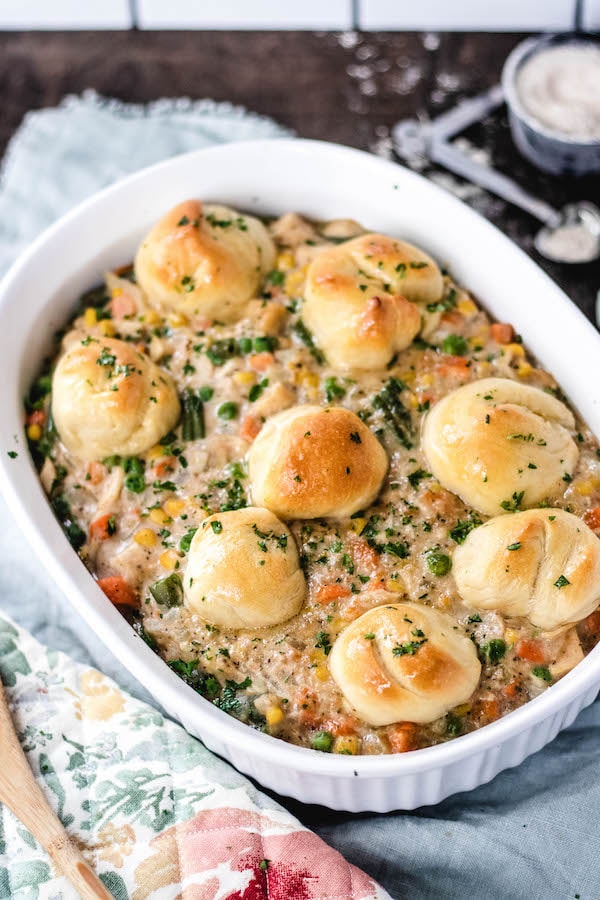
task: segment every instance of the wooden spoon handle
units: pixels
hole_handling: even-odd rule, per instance
[[[46,850],[61,873],[68,878],[84,900],[111,900],[112,896],[97,877],[67,833],[48,803],[31,770],[17,738],[1,680],[0,683],[0,799],[26,827]]]

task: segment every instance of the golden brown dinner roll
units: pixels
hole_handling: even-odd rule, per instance
[[[250,449],[248,456],[250,489],[254,503],[268,508],[284,519],[329,517],[344,518],[371,504],[379,492],[388,467],[387,455],[366,425],[352,412],[344,408],[304,405],[285,410],[268,419]]]
[[[426,416],[423,427],[422,444],[431,471],[444,487],[458,495],[465,503],[488,515],[535,505],[546,498],[562,491],[578,460],[578,449],[569,432],[574,426],[574,417],[568,408],[554,396],[537,388],[504,378],[487,378],[470,383],[452,392],[438,402]]]
[[[286,621],[300,612],[306,593],[306,585],[293,535],[275,515],[266,509],[248,508],[215,514],[203,521],[192,540],[184,577],[184,602],[187,609],[214,625],[236,629],[269,627]]]
[[[117,339],[97,339],[89,337],[71,346],[59,361],[53,376],[52,397],[52,414],[61,440],[73,454],[87,460],[99,460],[111,455],[134,455],[145,452],[175,425],[179,417],[180,407],[175,386],[170,376],[131,344]]]
[[[135,259],[136,279],[151,304],[161,309],[216,318],[224,322],[233,322],[241,316],[245,305],[255,294],[263,277],[273,266],[275,255],[274,245],[266,229],[258,219],[227,207],[201,203],[196,200],[188,200],[175,207],[159,221],[141,243]]]
[[[434,721],[457,705],[467,701],[477,687],[481,669],[474,644],[467,636],[456,631],[454,620],[443,613],[412,603],[389,603],[370,610],[351,623],[335,641],[329,657],[329,666],[333,678],[358,717],[373,726],[381,726],[400,721],[407,721],[422,724]],[[378,597],[385,597],[385,592],[377,592]]]
[[[487,609],[494,609],[507,616],[525,616],[535,625],[548,630],[583,619],[595,609],[600,600],[600,541],[581,519],[562,509],[530,509],[510,516],[495,517],[471,532],[463,544],[454,551],[453,572],[459,593],[469,606]]]
[[[339,369],[364,370],[384,368],[394,354],[408,347],[421,327],[421,314],[415,302],[427,303],[439,300],[443,290],[442,276],[436,263],[422,251],[411,245],[384,235],[369,233],[321,252],[310,265],[307,275],[305,301],[302,314],[305,322],[332,365]]]

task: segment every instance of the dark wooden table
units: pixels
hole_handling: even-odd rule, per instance
[[[274,118],[304,137],[330,140],[386,154],[390,127],[399,119],[421,115],[433,116],[455,105],[460,98],[473,95],[498,82],[505,56],[525,35],[507,34],[452,34],[430,35],[396,33],[351,35],[288,32],[270,33],[160,33],[131,31],[114,33],[0,33],[0,156],[26,111],[58,103],[64,95],[90,88],[125,101],[143,102],[166,96],[210,97],[239,104]],[[545,176],[521,159],[512,144],[502,109],[466,134],[473,143],[484,148],[496,166],[554,205],[600,196],[599,179],[569,180]],[[538,224],[527,215],[482,192],[474,190],[470,201],[539,262],[591,319],[600,280],[600,263],[569,267],[550,264],[537,257],[531,243]],[[340,850],[381,880],[393,894],[397,883],[393,860],[354,842],[352,827],[360,818],[287,802],[287,806]]]
[[[27,110],[57,104],[64,95],[94,87],[99,93],[139,103],[166,96],[210,97],[239,104],[273,117],[302,136],[340,142],[364,149],[386,152],[389,129],[398,119],[420,115],[435,116],[464,97],[475,94],[497,82],[507,54],[524,35],[506,34],[446,34],[388,33],[346,34],[294,32],[244,33],[210,32],[126,32],[108,33],[0,33],[0,155]],[[503,109],[466,134],[472,142],[485,148],[495,165],[556,206],[571,200],[600,197],[600,179],[559,179],[543,175],[522,159],[512,145]],[[469,200],[533,256],[592,320],[600,277],[600,263],[573,266],[550,264],[537,256],[530,243],[538,225],[531,217],[477,190]]]

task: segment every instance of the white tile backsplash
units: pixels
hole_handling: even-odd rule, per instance
[[[132,24],[130,9],[128,0],[0,0],[0,30],[70,30],[129,29]]]
[[[259,30],[344,30],[352,27],[352,0],[137,0],[138,22],[141,28],[156,29]]]
[[[366,30],[399,30],[480,31],[543,31],[566,30],[572,26],[575,0],[487,0],[419,0],[413,3],[402,0],[359,0],[359,26]],[[588,0],[588,5],[598,5],[598,0]]]

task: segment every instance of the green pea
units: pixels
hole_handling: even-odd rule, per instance
[[[452,562],[449,556],[443,553],[436,551],[427,554],[427,565],[432,574],[439,576],[445,575],[452,569]]]
[[[480,646],[480,650],[483,656],[488,659],[490,663],[497,664],[504,656],[506,652],[506,642],[500,639],[493,639],[488,642]]]
[[[140,493],[144,491],[146,484],[144,476],[136,473],[132,473],[125,478],[124,483],[126,488],[133,493]]]
[[[316,750],[323,752],[330,752],[333,744],[333,735],[327,731],[323,731],[315,734],[311,742],[311,747]]]
[[[225,402],[219,406],[217,410],[217,414],[221,419],[226,420],[230,420],[235,419],[238,413],[238,405],[234,402]]]
[[[243,355],[249,353],[252,349],[252,339],[247,337],[243,337],[239,339],[238,343],[240,351]]]
[[[461,335],[450,334],[445,337],[441,346],[444,353],[447,353],[452,355],[463,356],[468,352],[468,343]]]

